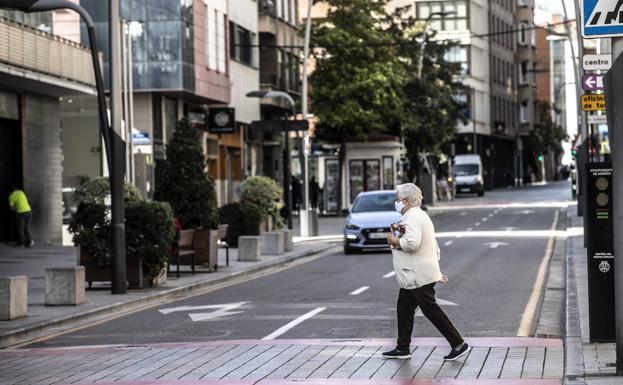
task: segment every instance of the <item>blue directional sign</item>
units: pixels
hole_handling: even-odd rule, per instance
[[[585,38],[595,38],[623,36],[623,1],[617,0],[582,0],[582,4],[581,8],[582,14],[582,36]]]

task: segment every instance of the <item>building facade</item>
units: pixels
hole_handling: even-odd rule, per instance
[[[76,42],[53,35],[56,15],[51,13],[25,15],[18,12],[2,12],[0,19],[0,199],[4,204],[0,205],[0,242],[15,241],[14,218],[6,204],[11,185],[24,189],[30,201],[32,209],[31,230],[35,242],[41,244],[60,244],[62,235],[61,230],[63,216],[62,193],[63,149],[66,143],[61,123],[60,106],[62,98],[95,94],[93,70],[90,51]],[[60,12],[59,18],[64,17],[64,12]]]

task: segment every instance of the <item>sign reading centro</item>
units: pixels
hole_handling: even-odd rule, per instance
[[[610,69],[612,65],[612,58],[610,54],[595,54],[591,55],[584,55],[582,59],[583,69],[586,71],[606,71]]]

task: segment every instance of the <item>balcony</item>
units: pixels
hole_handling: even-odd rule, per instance
[[[88,49],[74,42],[46,33],[25,25],[0,17],[0,78],[3,84],[18,83],[23,89],[27,86],[37,86],[42,89],[36,91],[58,95],[82,93],[93,94],[95,83],[91,55]]]

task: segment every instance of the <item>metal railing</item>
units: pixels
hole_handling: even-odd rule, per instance
[[[81,45],[71,41],[4,18],[0,16],[0,62],[26,69],[91,86],[95,85],[92,62],[89,50]]]

